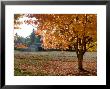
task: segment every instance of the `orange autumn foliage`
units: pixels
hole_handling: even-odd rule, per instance
[[[14,47],[22,49],[24,48],[26,48],[28,47],[24,44],[18,44]]]

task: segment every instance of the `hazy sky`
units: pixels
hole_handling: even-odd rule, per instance
[[[29,36],[32,32],[33,28],[31,25],[22,25],[22,29],[14,29],[14,34],[16,34],[16,33],[20,36],[25,37]]]
[[[19,36],[26,37],[30,35],[32,32],[34,28],[36,31],[36,28],[31,25],[28,25],[24,23],[20,25],[20,28],[22,29],[14,29],[14,35],[17,33]],[[20,18],[20,21],[28,20],[31,19],[26,17],[25,17],[24,18]],[[31,18],[32,19],[33,20],[37,20],[35,18]]]

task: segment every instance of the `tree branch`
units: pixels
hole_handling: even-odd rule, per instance
[[[93,45],[89,46],[86,50],[86,51],[90,48],[94,47],[96,45]]]

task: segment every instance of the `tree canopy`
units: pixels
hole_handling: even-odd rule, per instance
[[[74,48],[78,54],[80,50],[81,51],[84,53],[89,50],[89,51],[93,49],[90,48],[94,48],[96,51],[96,46],[97,34],[96,36],[97,30],[97,15],[95,14],[15,14],[15,21],[14,21],[16,26],[22,24],[23,22],[19,22],[19,18],[27,17],[30,18],[36,18],[36,20],[31,20],[33,19],[28,20],[24,20],[25,25],[26,24],[34,24],[35,28],[36,26],[37,32],[36,30],[36,35],[38,35],[38,34],[43,36],[43,47],[46,49],[52,49],[50,48],[58,49],[67,50],[65,49]]]

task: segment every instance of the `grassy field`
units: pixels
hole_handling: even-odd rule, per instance
[[[42,52],[21,52],[15,51],[14,58],[14,75],[17,76],[96,76],[97,74],[97,62],[96,58],[97,60],[96,54],[97,56],[96,52],[87,52],[84,56],[83,66],[85,70],[89,71],[87,72],[79,72],[78,69],[77,58],[75,52],[68,52],[62,51],[64,52],[58,51]]]

